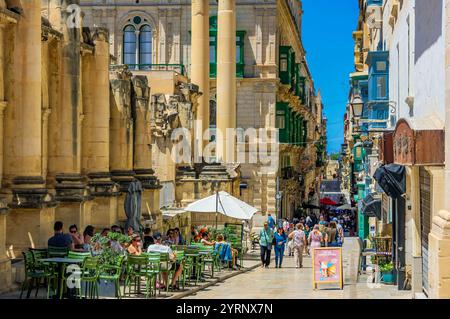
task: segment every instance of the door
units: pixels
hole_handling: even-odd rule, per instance
[[[419,171],[420,193],[420,210],[421,232],[422,260],[422,285],[424,293],[428,295],[429,288],[428,275],[428,249],[429,245],[428,238],[431,228],[431,179],[430,175],[425,168],[421,167]]]
[[[395,216],[393,219],[393,229],[395,230],[393,236],[393,250],[394,272],[396,276],[397,280],[397,286],[399,290],[403,290],[406,277],[406,271],[405,266],[406,262],[405,257],[405,214],[406,202],[404,198],[400,197],[394,201],[395,205],[394,206]]]

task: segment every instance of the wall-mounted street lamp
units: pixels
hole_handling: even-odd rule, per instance
[[[359,95],[355,95],[351,103],[352,110],[353,116],[354,118],[358,118],[358,119],[362,117],[364,105],[364,101],[362,99]]]

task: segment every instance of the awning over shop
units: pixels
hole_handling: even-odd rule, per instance
[[[395,164],[389,164],[380,167],[377,169],[373,177],[378,183],[385,193],[392,198],[396,199],[400,197],[406,193],[406,184],[405,167],[401,165]]]
[[[369,217],[375,217],[380,220],[381,220],[381,198],[376,198],[372,195],[367,195],[362,202],[362,214],[363,214]]]

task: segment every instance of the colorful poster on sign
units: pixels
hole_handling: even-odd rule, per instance
[[[317,248],[313,250],[313,280],[314,288],[316,288],[317,284],[334,283],[339,283],[342,289],[343,285],[342,262],[342,249],[339,247],[326,247],[322,248]]]

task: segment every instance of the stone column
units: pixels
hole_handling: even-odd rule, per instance
[[[15,84],[8,86],[6,94],[10,107],[5,110],[4,133],[4,141],[5,151],[9,155],[3,160],[4,176],[3,184],[5,192],[9,197],[11,211],[6,220],[7,236],[7,245],[13,245],[15,254],[19,255],[21,250],[31,246],[38,247],[46,245],[47,239],[52,233],[55,203],[52,196],[47,190],[42,172],[42,105],[41,101],[42,79],[41,11],[41,0],[31,0],[22,3],[23,14],[14,31],[13,56],[13,74],[8,74],[8,82]]]
[[[227,129],[232,129],[236,127],[236,11],[235,0],[219,0],[218,9],[218,28],[217,69],[217,130],[223,135],[218,134],[217,143],[217,160],[223,163],[230,163],[234,162],[234,150],[235,146],[234,137],[227,136]]]
[[[195,137],[197,149],[202,151],[207,142],[203,140],[203,133],[209,129],[209,106],[210,90],[209,75],[210,71],[209,50],[209,44],[210,40],[209,35],[209,0],[192,0],[192,22],[191,65],[191,82],[199,86],[199,89],[202,94],[198,99],[198,106],[196,120],[201,121],[201,132],[198,132],[199,127],[195,133]],[[198,158],[194,160],[198,162],[202,159]],[[199,156],[203,155],[199,152]]]
[[[83,62],[83,99],[84,107],[83,134],[83,143],[82,172],[87,175],[90,192],[95,198],[94,208],[95,212],[92,216],[91,221],[95,227],[101,227],[110,226],[118,221],[118,216],[117,197],[119,194],[119,186],[111,180],[110,167],[110,93],[109,70],[109,53],[108,34],[106,30],[98,28],[93,30],[91,35],[94,45],[93,53],[86,56]]]
[[[52,62],[49,68],[49,75],[51,90],[50,106],[52,113],[49,118],[49,125],[48,142],[50,146],[48,154],[48,175],[47,179],[50,185],[55,188],[56,198],[61,204],[56,208],[55,219],[63,221],[64,225],[75,224],[81,229],[85,225],[83,221],[89,220],[90,216],[84,216],[85,213],[89,214],[89,210],[82,209],[84,202],[90,199],[86,181],[81,174],[82,120],[82,88],[81,25],[71,25],[67,23],[73,13],[67,10],[68,6],[74,4],[79,6],[80,0],[50,0],[48,15],[51,25],[62,34],[62,39],[51,46],[58,46],[51,49],[49,58]],[[43,138],[44,143],[47,143],[47,139]]]
[[[0,185],[2,185],[3,173],[3,161],[4,153],[3,149],[4,131],[4,113],[8,104],[5,100],[5,82],[4,84],[5,61],[4,56],[5,52],[5,25],[17,22],[13,19],[0,15]],[[0,199],[0,293],[8,291],[11,286],[11,263],[6,254],[6,232],[7,230],[6,221],[8,210],[6,201]],[[3,0],[0,0],[0,10],[5,8],[6,4]]]
[[[9,259],[6,254],[6,205],[0,203],[1,207],[0,208],[0,293],[10,288],[11,284],[11,264]],[[0,20],[0,184],[2,183],[3,167],[3,129],[4,111],[7,105],[7,104],[4,100],[4,84],[3,77],[4,67],[3,69],[4,61],[4,39],[3,41],[4,26]],[[4,3],[0,2],[0,8],[4,8]]]
[[[135,177],[140,180],[144,189],[142,196],[142,211],[147,213],[147,204],[149,205],[150,211],[157,222],[162,219],[159,208],[159,191],[161,187],[152,167],[152,153],[151,146],[152,140],[151,126],[150,93],[150,89],[148,85],[148,80],[146,76],[135,75],[132,80],[134,94],[133,98],[134,118],[134,143],[133,166],[136,174]]]

